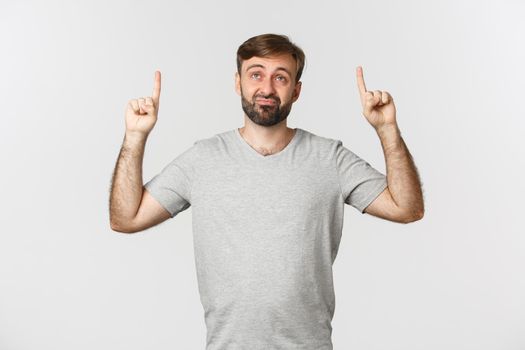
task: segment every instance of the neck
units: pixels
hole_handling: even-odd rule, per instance
[[[240,134],[248,144],[258,152],[264,155],[274,154],[285,148],[291,140],[295,134],[295,129],[288,128],[285,120],[273,126],[263,126],[253,123],[249,118],[245,116],[245,125],[239,129]]]

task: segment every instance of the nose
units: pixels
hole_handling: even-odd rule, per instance
[[[274,87],[274,83],[273,79],[269,78],[270,79],[264,79],[260,87],[260,93],[265,96],[274,95],[275,95],[276,91]]]

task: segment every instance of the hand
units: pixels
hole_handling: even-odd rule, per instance
[[[357,78],[357,83],[361,102],[363,109],[363,114],[371,125],[377,130],[383,126],[396,125],[396,111],[393,99],[387,91],[381,91],[377,90],[373,91],[367,91],[364,80],[362,67],[358,66],[356,70]]]
[[[154,126],[157,120],[161,87],[161,75],[160,71],[156,71],[155,76],[153,92],[151,97],[142,97],[137,99],[133,99],[128,102],[125,115],[126,127],[126,133],[136,133],[147,136]]]

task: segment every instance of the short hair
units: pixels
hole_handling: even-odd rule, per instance
[[[296,62],[297,68],[295,82],[298,82],[301,77],[305,62],[305,55],[302,49],[289,40],[288,36],[268,33],[255,36],[250,38],[240,45],[237,51],[237,70],[240,76],[241,70],[242,62],[255,56],[260,57],[269,57],[284,54],[288,54],[292,55]]]

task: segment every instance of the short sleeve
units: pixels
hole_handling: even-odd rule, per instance
[[[354,207],[363,213],[366,208],[387,186],[386,176],[374,168],[367,162],[346,148],[340,140],[336,140],[336,149],[335,153],[336,163],[342,195],[346,203]]]
[[[197,156],[198,140],[193,145],[174,159],[149,181],[144,186],[153,197],[170,213],[172,217],[185,210],[191,206],[191,192],[192,184],[195,174],[195,163]]]

